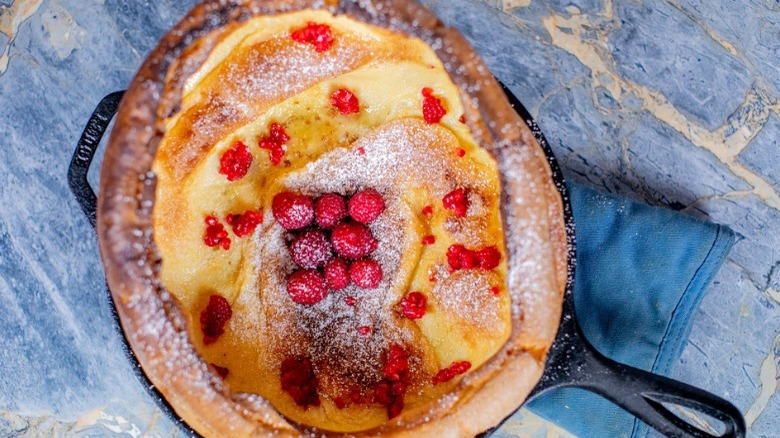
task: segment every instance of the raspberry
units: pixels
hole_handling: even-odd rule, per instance
[[[479,266],[479,260],[475,251],[468,250],[463,245],[455,244],[449,247],[446,255],[450,266],[453,271],[461,269],[471,269]]]
[[[490,288],[490,293],[495,296],[499,295],[500,291],[500,288],[496,286],[494,286]]]
[[[312,22],[308,22],[306,27],[296,30],[291,34],[291,38],[295,41],[301,43],[307,43],[312,44],[317,52],[324,52],[330,48],[334,40],[330,26],[323,24],[319,24]]]
[[[300,267],[306,269],[313,269],[319,267],[324,266],[326,262],[332,258],[332,252],[331,245],[323,231],[319,230],[307,230],[295,236],[289,247],[290,254],[294,262]]]
[[[214,343],[224,332],[225,324],[229,321],[232,316],[232,310],[230,305],[225,298],[219,295],[210,295],[208,305],[201,311],[200,318],[201,329],[203,333],[203,344],[208,345]]]
[[[381,195],[373,189],[358,191],[349,201],[348,208],[349,213],[352,218],[357,221],[365,224],[369,223],[378,217],[385,210],[385,204]]]
[[[341,410],[345,408],[347,404],[347,399],[346,401],[344,397],[340,397],[335,397],[334,396],[333,401],[337,408]]]
[[[240,179],[246,175],[252,162],[252,156],[247,147],[243,142],[237,141],[231,148],[224,152],[220,158],[220,166],[219,173],[227,176],[228,181],[235,181]]]
[[[337,108],[342,115],[359,112],[359,100],[350,90],[344,89],[339,89],[330,96],[330,102],[333,107]]]
[[[382,381],[374,389],[374,401],[379,404],[384,405],[388,405],[392,402],[391,393],[391,386],[389,382]]]
[[[274,217],[281,226],[288,230],[294,230],[303,228],[309,225],[313,221],[314,215],[314,208],[312,199],[306,196],[289,192],[282,192],[274,196],[272,203],[272,213]]]
[[[461,217],[466,216],[468,208],[468,200],[464,189],[458,188],[445,195],[442,200],[444,207],[455,212],[456,216]]]
[[[218,375],[222,378],[226,378],[229,373],[229,369],[225,367],[222,367],[212,363],[211,365],[215,370]]]
[[[331,290],[340,290],[348,286],[350,282],[348,262],[341,258],[333,258],[325,265],[324,272],[325,279],[328,286]],[[354,304],[354,298],[351,297],[347,297],[347,304],[351,306]]]
[[[372,252],[378,244],[367,227],[359,223],[353,222],[342,222],[333,229],[331,236],[331,240],[333,247],[338,254],[350,259],[358,259],[366,256]]]
[[[384,352],[382,357],[383,365],[384,380],[378,383],[374,389],[374,402],[383,405],[387,408],[388,417],[393,418],[397,416],[402,412],[404,405],[403,399],[408,387],[409,374],[408,355],[406,351],[400,346],[393,344],[389,349]]]
[[[487,270],[493,269],[497,267],[500,261],[501,255],[495,246],[487,247],[477,251],[466,249],[463,245],[455,244],[449,247],[446,255],[451,271],[462,269],[470,269],[479,267],[480,269]]]
[[[226,230],[216,217],[212,216],[208,216],[205,218],[206,228],[204,235],[204,242],[207,246],[212,247],[221,246],[224,250],[228,250],[230,247],[231,241]]]
[[[478,261],[480,268],[484,270],[490,270],[496,268],[499,264],[501,255],[495,246],[484,248],[476,252],[476,257]]]
[[[359,147],[354,150],[354,152],[355,154],[360,156],[365,154],[365,150],[363,147]]]
[[[464,124],[466,123],[466,119],[465,114],[463,114],[458,118],[459,122]]]
[[[460,148],[456,150],[456,153],[458,157],[464,157],[466,153],[466,151],[464,149]]]
[[[272,122],[269,127],[269,135],[259,140],[258,145],[260,148],[269,150],[269,157],[272,165],[276,165],[280,163],[284,155],[285,151],[284,145],[288,142],[290,138],[285,131],[282,125],[275,122]]]
[[[383,367],[384,378],[390,381],[400,381],[405,380],[408,375],[408,353],[403,348],[393,343],[384,354]]]
[[[248,210],[242,214],[226,215],[225,221],[232,226],[233,233],[238,237],[243,237],[252,234],[256,228],[263,220],[263,214],[260,212]]]
[[[425,122],[429,124],[438,123],[446,113],[446,111],[442,105],[441,100],[433,95],[433,89],[426,87],[422,89],[423,100],[422,107],[423,115]]]
[[[461,269],[460,254],[465,250],[464,246],[457,244],[452,244],[448,249],[446,255],[449,265],[452,270],[456,270]]]
[[[426,296],[419,292],[411,292],[401,300],[400,304],[404,315],[409,319],[413,320],[421,318],[425,315],[427,301]]]
[[[297,270],[289,277],[287,287],[288,293],[293,300],[299,304],[310,305],[318,303],[325,298],[328,292],[322,275],[317,270],[304,270]]]
[[[350,296],[347,296],[345,300],[346,304],[349,306],[354,306],[354,305],[356,302],[355,298]]]
[[[422,244],[425,245],[431,245],[435,243],[435,236],[431,235],[427,235],[422,238]]]
[[[282,363],[280,369],[280,377],[282,389],[289,394],[298,405],[303,407],[320,405],[320,400],[317,392],[318,380],[314,372],[312,364],[310,359],[303,357],[288,357]]]
[[[353,283],[362,288],[369,289],[377,287],[381,281],[383,273],[381,268],[376,261],[368,259],[354,261],[350,267],[350,277]]]
[[[347,207],[346,202],[342,196],[334,193],[328,193],[318,198],[315,203],[315,219],[318,226],[327,229],[331,229],[336,226],[339,222],[347,216]]]
[[[460,253],[459,258],[460,264],[462,269],[471,269],[476,267],[479,265],[479,261],[475,252],[467,249],[466,249]]]
[[[471,363],[467,361],[462,361],[458,362],[454,362],[448,367],[440,370],[433,378],[433,385],[446,382],[451,380],[458,375],[463,374],[471,368]]]
[[[387,407],[388,418],[392,419],[399,415],[402,411],[404,406],[403,397],[401,396],[396,396],[392,401]]]
[[[426,205],[422,210],[422,214],[427,217],[431,217],[433,213],[433,207],[430,205]]]
[[[371,333],[371,328],[367,326],[362,326],[358,328],[358,333],[361,335],[365,336]]]

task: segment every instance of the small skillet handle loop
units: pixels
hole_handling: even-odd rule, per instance
[[[117,110],[124,91],[117,91],[106,96],[101,100],[91,116],[79,140],[68,170],[68,184],[77,201],[92,227],[96,227],[96,207],[97,199],[94,191],[87,180],[87,175],[96,151],[106,130]]]
[[[578,352],[581,359],[577,365],[570,368],[570,381],[562,385],[582,388],[600,395],[611,401],[668,437],[693,438],[743,438],[747,432],[743,416],[733,404],[704,390],[677,381],[616,362],[599,353],[584,337],[580,331],[578,338],[583,348]],[[725,428],[720,435],[716,435],[683,420],[666,407],[663,403],[680,406],[709,416],[723,423]]]

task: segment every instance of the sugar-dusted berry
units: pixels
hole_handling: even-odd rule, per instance
[[[295,236],[290,244],[289,248],[290,254],[294,262],[300,267],[306,269],[312,269],[324,266],[328,260],[332,259],[332,250],[331,245],[326,235],[322,230],[314,229],[309,229]]]
[[[378,242],[373,236],[371,232],[365,225],[355,222],[342,222],[333,229],[331,236],[331,242],[336,252],[342,256],[351,259],[358,259],[369,255],[377,246]]]
[[[331,290],[340,290],[345,288],[350,284],[349,267],[348,262],[342,258],[333,258],[325,265],[324,274],[327,285]],[[354,304],[354,298],[350,297],[347,297],[347,304],[351,306]]]
[[[309,305],[315,304],[323,300],[326,296],[328,291],[323,278],[321,274],[315,270],[303,269],[295,272],[288,278],[287,291],[291,298],[296,302],[300,304]]]
[[[289,192],[282,192],[274,196],[272,203],[272,213],[277,222],[283,227],[288,230],[294,230],[303,228],[311,224],[314,218],[314,207],[312,199],[305,195]]]
[[[354,194],[350,199],[348,205],[348,211],[350,216],[356,221],[367,224],[377,218],[385,210],[385,203],[383,197],[375,190],[368,189],[362,190]]]
[[[315,203],[315,220],[317,225],[325,229],[331,229],[348,216],[346,200],[340,195],[333,193],[328,193],[319,197]]]
[[[350,278],[353,283],[361,288],[368,289],[374,288],[378,286],[382,279],[383,272],[380,266],[376,261],[367,259],[353,261],[350,267]]]

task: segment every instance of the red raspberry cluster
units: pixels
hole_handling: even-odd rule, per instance
[[[426,296],[419,292],[415,291],[410,293],[403,298],[400,303],[401,309],[405,317],[412,320],[421,318],[425,315],[427,302]]]
[[[421,90],[423,96],[422,107],[423,116],[426,123],[431,124],[438,123],[447,112],[443,106],[440,98],[433,95],[433,89],[426,87]]]
[[[233,232],[235,236],[240,238],[252,234],[258,225],[262,223],[263,219],[263,214],[258,211],[248,210],[241,214],[228,214],[225,218],[225,222],[232,227]],[[225,250],[229,250],[231,246],[231,240],[225,227],[216,216],[210,215],[204,218],[206,227],[203,239],[206,246],[213,247],[220,247]]]
[[[383,355],[383,375],[384,379],[374,388],[374,401],[379,404],[384,405],[387,409],[388,417],[393,418],[399,415],[403,409],[404,403],[403,399],[409,384],[409,372],[408,353],[400,346],[393,344],[389,348]]]
[[[232,316],[232,308],[226,299],[220,295],[215,294],[210,296],[206,307],[201,311],[200,318],[201,329],[203,334],[203,342],[206,346],[217,341],[220,336],[224,333],[225,326]]]
[[[441,383],[447,382],[451,380],[458,375],[463,374],[471,368],[471,363],[468,361],[459,361],[457,362],[453,362],[449,367],[442,369],[433,377],[432,382],[435,385]]]
[[[462,269],[471,269],[478,268],[484,270],[490,270],[496,268],[499,264],[501,257],[500,253],[495,246],[487,247],[477,250],[470,250],[459,244],[454,244],[449,247],[447,253],[447,257],[450,270],[454,271]]]
[[[289,394],[298,405],[303,407],[320,405],[320,401],[317,390],[318,380],[314,372],[312,364],[310,359],[305,357],[288,357],[282,362],[280,372],[281,385],[283,390]]]
[[[283,126],[273,121],[269,126],[269,134],[258,141],[258,146],[262,149],[269,150],[269,158],[272,165],[278,165],[284,156],[285,152],[285,146],[290,139]]]
[[[384,199],[377,191],[368,189],[357,192],[349,200],[335,193],[327,193],[316,199],[299,193],[281,192],[272,199],[272,213],[277,222],[292,234],[292,239],[288,247],[291,257],[298,268],[288,279],[287,290],[292,299],[301,304],[315,304],[325,298],[330,290],[340,290],[352,283],[362,288],[369,289],[377,287],[382,280],[382,269],[376,261],[367,257],[376,249],[378,242],[366,225],[376,219],[385,209]]]
[[[296,30],[291,33],[291,38],[298,43],[304,43],[311,44],[318,53],[327,51],[332,45],[334,41],[333,33],[331,27],[327,25],[313,22],[308,22],[306,26]]]

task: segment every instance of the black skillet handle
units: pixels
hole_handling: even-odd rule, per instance
[[[80,206],[93,228],[96,224],[96,205],[97,199],[94,191],[87,180],[87,176],[90,166],[104,133],[117,110],[124,91],[117,91],[104,97],[93,112],[79,140],[68,170],[68,184]]]
[[[559,329],[569,335],[556,338],[557,345],[552,348],[548,360],[562,366],[551,371],[546,370],[541,382],[534,391],[534,395],[555,387],[577,387],[601,395],[668,437],[703,438],[744,438],[746,433],[744,418],[738,409],[728,401],[693,386],[616,362],[599,353],[586,339],[573,318],[567,318]],[[674,405],[705,414],[719,421],[725,426],[719,434],[698,427],[683,420],[661,403]]]

